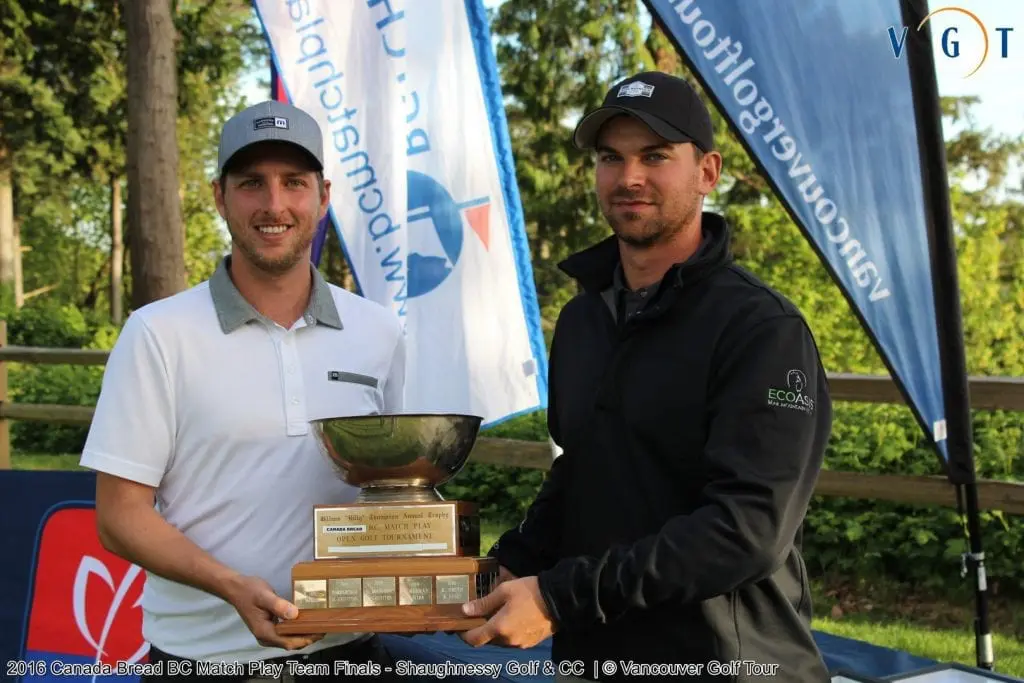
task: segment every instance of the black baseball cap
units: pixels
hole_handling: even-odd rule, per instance
[[[573,142],[579,149],[590,149],[596,146],[600,129],[611,118],[621,115],[630,115],[645,123],[654,133],[673,143],[691,142],[706,153],[714,148],[714,136],[710,113],[696,91],[686,80],[661,72],[652,71],[638,74],[619,82],[609,90],[601,107],[586,113],[578,124],[573,135]]]

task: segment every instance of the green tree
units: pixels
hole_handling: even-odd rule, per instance
[[[42,0],[0,0],[0,164],[11,171],[15,212],[23,243],[29,247],[24,263],[25,289],[96,310],[110,309],[111,242],[110,231],[113,199],[123,209],[124,197],[112,197],[113,184],[124,178],[126,125],[125,34],[123,27],[124,0],[106,3],[76,0],[53,3]],[[209,187],[220,124],[241,105],[241,75],[255,63],[266,63],[266,48],[248,1],[242,0],[178,0],[173,3],[179,88],[177,127],[181,164],[178,176],[186,238],[185,263],[188,285],[208,277],[214,259],[226,246]],[[126,224],[124,262],[131,247],[132,226]],[[131,291],[131,272],[124,279],[124,294]]]
[[[8,293],[0,303],[0,316],[9,321],[9,337],[31,345],[111,347],[117,328],[106,325],[110,303],[112,187],[125,175],[126,106],[124,0],[100,3],[89,0],[0,0],[0,148],[23,244],[27,246],[23,267],[27,301],[19,312]],[[178,91],[176,128],[181,159],[177,182],[182,199],[187,283],[192,285],[207,277],[227,245],[215,210],[209,183],[215,161],[217,136],[223,121],[241,106],[240,82],[253,64],[266,64],[266,47],[247,0],[178,0],[174,5]],[[12,365],[9,378],[13,400],[88,405],[95,401],[101,369]],[[35,451],[75,451],[81,444],[86,429],[16,422],[13,431],[16,449]],[[46,329],[73,329],[83,334],[44,339]],[[123,295],[131,294],[131,272],[126,273]],[[127,225],[125,238],[130,250],[132,226]],[[124,196],[116,202],[123,209]]]
[[[550,326],[560,307],[572,296],[567,279],[557,270],[557,263],[573,251],[594,243],[609,233],[593,194],[593,162],[590,155],[574,149],[570,139],[577,118],[586,110],[599,105],[611,83],[650,64],[634,0],[505,0],[497,9],[492,23],[514,155],[542,314]]]

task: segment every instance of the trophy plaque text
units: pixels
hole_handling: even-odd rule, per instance
[[[292,568],[293,602],[299,609],[299,617],[277,624],[280,635],[344,632],[398,632],[465,631],[484,623],[486,619],[464,617],[462,603],[488,594],[496,581],[498,567],[495,559],[481,556],[478,508],[473,502],[444,500],[434,488],[449,480],[463,467],[475,441],[481,420],[477,416],[412,414],[337,418],[314,421],[314,431],[323,450],[345,481],[362,489],[354,503],[316,506],[313,511],[314,558]]]

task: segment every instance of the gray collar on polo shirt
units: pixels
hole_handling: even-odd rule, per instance
[[[254,320],[262,321],[266,320],[241,294],[231,279],[228,270],[231,258],[227,255],[219,264],[209,283],[209,287],[214,306],[222,331],[227,334]],[[307,325],[322,324],[339,329],[343,327],[333,296],[327,283],[319,272],[311,265],[313,277],[312,293],[303,317]]]
[[[640,311],[658,290],[661,284],[661,279],[645,287],[634,290],[629,289],[626,283],[621,262],[618,262],[615,268],[612,285],[602,292],[602,297],[610,309],[613,318],[617,323],[620,313],[627,320]],[[706,231],[702,231],[702,238],[697,250],[687,261],[700,257],[708,246],[709,242]],[[618,308],[621,302],[622,309]]]
[[[632,290],[627,287],[621,264],[617,264],[614,274],[612,286],[604,291],[602,295],[616,321],[621,313],[625,319],[629,319],[645,305],[650,295],[657,291],[660,285],[660,280],[646,287]],[[619,306],[620,302],[622,306],[621,312]]]

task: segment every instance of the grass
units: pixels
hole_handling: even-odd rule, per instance
[[[15,453],[12,456],[12,469],[19,470],[36,470],[51,471],[55,470],[72,471],[86,471],[78,465],[81,456],[75,454],[59,455],[49,454]]]
[[[926,625],[903,621],[876,622],[855,618],[834,620],[829,617],[815,619],[814,628],[819,631],[839,636],[846,637],[906,652],[945,663],[956,662],[969,666],[976,666],[973,632],[969,629],[932,629]],[[997,672],[1019,677],[1024,676],[1024,643],[1012,637],[995,634],[992,639]]]
[[[816,617],[813,625],[816,630],[903,651],[940,662],[956,662],[975,667],[973,624],[974,613],[973,598],[965,582],[963,591],[940,594],[884,580],[852,580],[846,577],[815,577],[812,581]],[[997,595],[990,600],[990,614],[997,672],[1024,678],[1024,595]],[[13,469],[42,470],[78,470],[78,455],[12,454]],[[482,547],[489,548],[509,524],[485,520],[482,525]]]
[[[928,593],[889,581],[852,581],[835,578],[815,578],[812,583],[816,616],[813,627],[819,631],[860,640],[942,662],[955,662],[976,667],[973,625],[974,614],[973,595],[943,595]],[[990,619],[997,672],[1024,678],[1024,598],[1017,596],[990,596]]]

